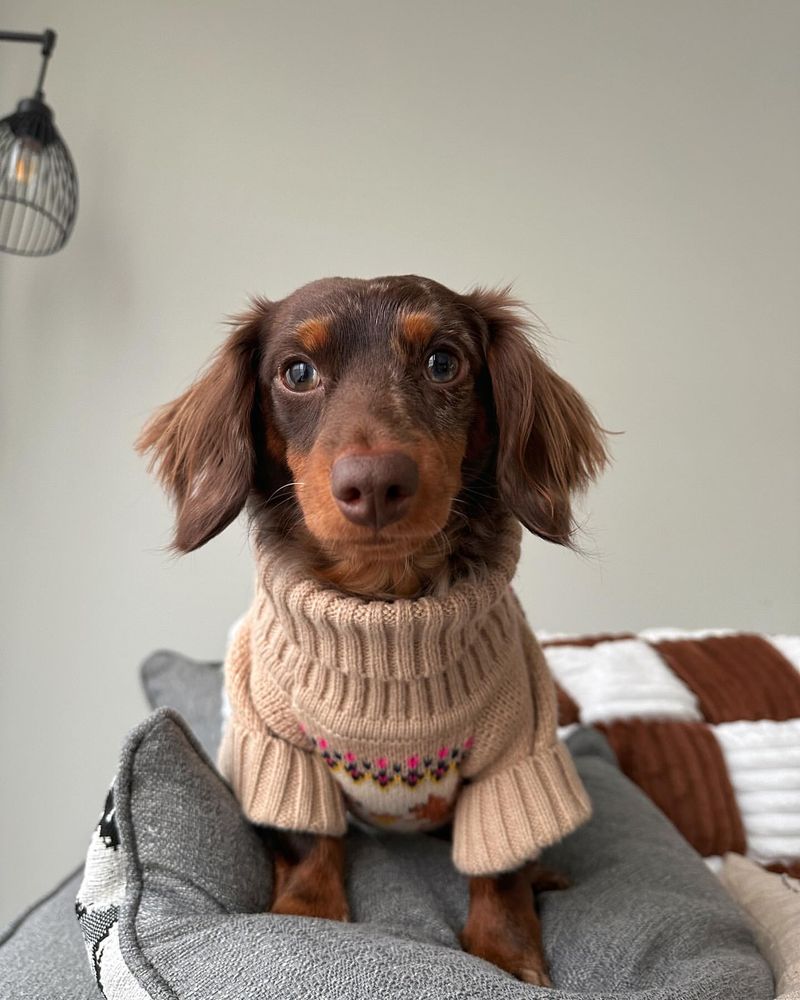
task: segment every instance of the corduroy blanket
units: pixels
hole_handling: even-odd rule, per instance
[[[759,635],[724,630],[693,632],[652,628],[641,633],[576,637],[539,636],[559,688],[559,722],[563,728],[578,722],[595,725],[605,733],[625,773],[643,789],[702,855],[715,857],[730,852],[743,853],[776,870],[800,874],[800,638]]]

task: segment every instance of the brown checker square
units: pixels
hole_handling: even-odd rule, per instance
[[[800,673],[774,646],[761,636],[750,634],[736,634],[727,636],[712,636],[695,640],[671,640],[651,643],[673,671],[697,696],[702,713],[707,721],[712,723],[765,719],[779,721],[800,717]]]
[[[600,633],[592,635],[574,636],[540,640],[543,647],[575,646],[582,647],[592,647],[601,643],[636,638],[635,633],[624,632],[619,633]]]
[[[689,842],[704,856],[723,854],[727,851],[745,853],[746,840],[741,817],[720,747],[709,727],[703,723],[693,722],[629,720],[600,725],[616,755],[623,772],[642,789],[666,815]]]

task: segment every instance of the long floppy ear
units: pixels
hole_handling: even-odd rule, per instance
[[[499,493],[513,513],[528,529],[546,540],[571,547],[574,528],[570,498],[585,489],[599,474],[608,460],[603,431],[583,398],[543,360],[530,339],[530,325],[523,316],[524,304],[510,295],[510,289],[492,290],[477,288],[464,297],[470,307],[484,320],[488,335],[486,353],[499,436],[496,474]]]
[[[175,503],[176,521],[173,549],[186,553],[200,547],[230,524],[242,510],[253,484],[256,463],[253,435],[260,338],[268,316],[269,302],[256,299],[251,310],[236,321],[237,325],[201,375],[180,397],[160,408],[147,423],[136,442],[137,451],[150,456],[149,470],[156,469],[160,481]]]

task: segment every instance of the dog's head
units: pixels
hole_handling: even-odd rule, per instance
[[[281,301],[255,300],[203,374],[181,397],[159,410],[144,429],[137,446],[150,454],[178,510],[174,546],[185,553],[202,545],[230,524],[251,497],[254,516],[272,517],[287,530],[303,529],[330,558],[375,564],[413,557],[446,529],[449,522],[475,506],[469,497],[493,497],[536,535],[563,545],[572,539],[571,497],[596,475],[606,460],[602,431],[581,396],[547,365],[529,338],[521,304],[504,291],[477,290],[461,296],[426,278],[406,276],[365,280],[331,278],[308,284]]]

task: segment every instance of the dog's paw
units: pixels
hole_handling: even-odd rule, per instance
[[[484,934],[470,934],[466,929],[460,936],[460,942],[465,951],[498,967],[525,983],[547,987],[553,987],[541,952],[534,944],[526,948],[516,948]]]
[[[541,866],[536,863],[531,863],[526,870],[534,892],[558,891],[570,888],[572,883],[569,877],[559,872]]]
[[[340,881],[330,873],[311,870],[303,864],[294,864],[277,855],[274,867],[274,897],[269,913],[284,915],[314,917],[345,922],[349,921],[349,910],[344,889]]]
[[[521,967],[518,972],[512,972],[517,978],[526,983],[540,986],[548,988],[552,988],[553,984],[546,970],[542,968],[530,967]]]
[[[322,893],[312,893],[308,892],[300,894],[289,891],[282,894],[276,898],[271,907],[269,912],[273,914],[321,918],[343,922],[349,922],[349,911],[346,900],[333,898],[329,896],[325,897]]]

